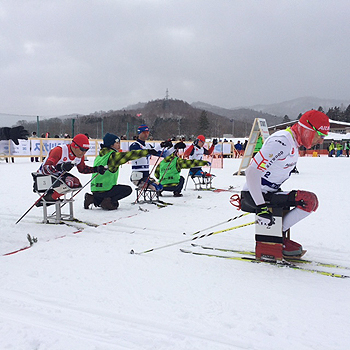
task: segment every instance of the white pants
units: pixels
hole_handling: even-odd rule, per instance
[[[311,214],[311,212],[308,212],[299,208],[296,207],[290,211],[284,216],[283,220],[282,229],[283,231],[287,231],[289,228],[293,226],[297,223]]]

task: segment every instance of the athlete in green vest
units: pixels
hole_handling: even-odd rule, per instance
[[[163,186],[163,191],[172,191],[175,197],[182,197],[181,191],[183,187],[184,183],[184,177],[180,175],[181,169],[190,168],[197,166],[202,166],[210,164],[208,161],[183,159],[178,157],[178,149],[183,149],[187,146],[183,142],[179,142],[174,146],[175,152],[163,159],[161,163],[157,167],[155,171],[155,176]]]
[[[95,176],[93,173],[93,179],[91,182],[91,188],[92,194],[85,193],[84,208],[89,209],[90,205],[94,203],[94,206],[109,210],[117,209],[119,205],[119,200],[128,196],[131,194],[132,190],[131,186],[117,184],[119,172],[119,166],[126,163],[131,160],[139,159],[148,155],[156,155],[158,152],[152,149],[124,152],[120,152],[120,138],[114,134],[108,133],[104,136],[99,154],[94,161],[94,166],[99,166],[101,165],[109,169],[102,175]]]
[[[344,148],[346,152],[346,156],[349,157],[350,143],[348,140],[346,143],[345,141]]]

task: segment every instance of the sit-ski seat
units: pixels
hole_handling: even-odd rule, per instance
[[[144,202],[151,202],[158,201],[159,199],[159,191],[151,190],[153,189],[148,189],[136,188],[136,202],[139,203],[141,199]]]
[[[189,174],[189,175],[194,183],[195,187],[195,190],[207,190],[212,189],[212,181],[215,176],[215,175],[209,173],[203,172],[203,175],[192,174],[194,175]]]
[[[81,186],[73,189],[66,184],[62,178],[57,177],[53,175],[46,175],[35,172],[33,172],[32,175],[34,183],[33,186],[33,192],[38,194],[41,197],[47,191],[46,195],[42,198],[38,204],[43,207],[43,223],[59,223],[63,220],[74,220],[73,209],[73,204],[74,200],[73,197],[74,193],[82,188]],[[50,199],[51,195],[54,191],[63,194],[63,198],[56,200]],[[55,211],[49,215],[47,207],[55,204]],[[69,204],[68,208],[68,213],[64,214],[62,211],[63,206],[68,203]]]

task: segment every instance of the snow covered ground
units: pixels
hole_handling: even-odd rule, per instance
[[[262,264],[190,255],[180,252],[179,248],[191,248],[190,241],[141,255],[130,255],[130,249],[138,252],[189,239],[191,233],[225,221],[240,214],[229,202],[230,192],[195,191],[191,181],[182,198],[174,198],[168,193],[162,199],[175,204],[161,209],[152,204],[133,205],[135,194],[121,201],[119,209],[115,212],[82,209],[85,190],[76,197],[75,214],[77,218],[99,224],[113,220],[110,224],[96,228],[88,227],[81,233],[73,234],[76,229],[62,225],[41,225],[42,210],[36,207],[16,226],[16,221],[38,197],[32,191],[31,172],[36,170],[39,163],[30,163],[28,159],[17,159],[14,164],[0,163],[1,180],[0,227],[1,272],[0,277],[0,337],[1,349],[32,350],[192,349],[209,350],[244,349],[306,349],[323,350],[348,349],[350,342],[350,279],[340,279]],[[350,158],[310,158],[299,159],[299,175],[293,175],[283,186],[283,190],[302,189],[314,191],[319,196],[320,206],[318,211],[292,228],[292,238],[303,244],[308,251],[305,258],[350,266],[349,203],[349,182]],[[254,249],[254,226],[248,226],[240,229],[210,236],[196,241],[207,245],[250,250]],[[224,169],[213,169],[215,187],[241,186],[246,178],[231,175],[239,169],[240,159],[225,159]],[[252,221],[254,216],[250,215],[203,232],[207,233]],[[31,248],[9,256],[3,255],[27,245],[26,234],[37,236],[38,242]],[[129,184],[130,166],[125,164],[120,171],[120,183]],[[78,174],[83,184],[90,179],[89,175]],[[350,271],[342,270],[347,275]]]

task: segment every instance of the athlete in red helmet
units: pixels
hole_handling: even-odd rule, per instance
[[[193,143],[184,153],[184,158],[188,158],[191,160],[202,160],[204,155],[211,155],[214,150],[215,146],[218,142],[217,139],[214,139],[212,145],[209,149],[209,150],[203,147],[205,143],[205,137],[202,135],[198,135],[196,139]],[[204,172],[203,171],[201,167],[194,167],[189,170],[189,175],[194,176],[209,176],[212,175]]]
[[[77,134],[73,139],[71,144],[64,144],[57,146],[50,151],[48,156],[41,165],[38,171],[39,174],[59,176],[64,172],[65,172],[61,178],[69,188],[78,188],[82,186],[78,178],[68,172],[76,165],[78,170],[82,174],[97,173],[103,174],[106,170],[103,166],[93,167],[87,166],[84,161],[84,157],[90,146],[89,141],[87,136],[83,134]],[[64,194],[53,190],[50,190],[44,198],[47,201],[56,201]],[[43,205],[39,201],[38,206]]]
[[[328,116],[319,111],[311,110],[302,115],[299,121],[290,128],[272,134],[264,143],[261,149],[254,157],[251,163],[245,172],[246,176],[246,182],[241,193],[241,210],[249,212],[255,212],[257,216],[257,224],[270,228],[272,233],[275,218],[267,207],[281,208],[286,207],[295,207],[282,218],[282,232],[287,232],[289,228],[316,210],[318,206],[318,200],[315,194],[311,192],[299,190],[288,192],[282,192],[281,186],[291,175],[292,171],[296,165],[299,156],[298,149],[301,145],[308,149],[318,144],[322,144],[325,137],[329,133],[330,125]],[[256,237],[257,244],[256,253],[258,258],[262,255],[271,255],[279,260],[283,256],[297,256],[303,253],[301,245],[288,239],[284,233],[282,237],[270,236]]]

